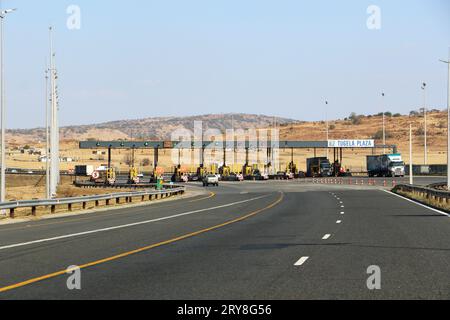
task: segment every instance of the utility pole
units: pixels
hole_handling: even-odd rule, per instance
[[[1,110],[0,114],[1,137],[0,141],[1,145],[1,157],[0,180],[0,202],[5,202],[6,196],[6,148],[5,144],[6,124],[6,106],[5,101],[4,68],[3,31],[4,19],[8,13],[15,11],[17,9],[11,9],[3,10],[0,8],[1,12],[0,13],[0,93],[1,97],[0,98]],[[4,214],[4,212],[1,213]]]
[[[447,103],[448,121],[448,131],[447,152],[447,189],[450,190],[450,49],[449,52],[449,57],[447,61],[441,60],[439,61],[446,63],[448,67],[448,86],[447,91],[448,89],[447,95],[448,95],[447,99],[448,99]]]
[[[409,173],[410,184],[413,185],[413,167],[412,150],[412,125],[410,122],[409,136],[410,144],[409,149],[410,147],[410,162],[409,167],[410,175]]]
[[[385,121],[385,104],[384,100],[385,94],[384,92],[382,93],[383,107],[382,119],[382,123],[383,129],[382,127],[383,137],[383,154],[386,154],[386,148],[385,150],[386,142],[386,138]]]
[[[426,93],[426,84],[425,81],[422,85],[421,89],[423,90],[423,94],[424,104],[423,108],[424,116],[424,164],[426,165],[428,164],[427,153],[427,112]]]

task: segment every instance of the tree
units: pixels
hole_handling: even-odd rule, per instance
[[[380,130],[378,131],[374,134],[372,138],[376,140],[382,140],[383,138],[383,130]],[[391,133],[387,131],[385,133],[385,138],[388,139],[393,137]]]
[[[358,115],[354,112],[352,112],[349,117],[349,119],[353,125],[356,125],[361,124],[363,116],[362,115]]]

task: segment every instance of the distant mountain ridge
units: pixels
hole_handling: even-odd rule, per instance
[[[274,121],[279,125],[283,125],[297,123],[297,120],[285,118],[262,115],[238,113],[231,114],[213,114],[183,117],[156,117],[131,120],[121,120],[89,125],[68,126],[62,127],[60,133],[61,139],[72,140],[77,140],[100,139],[105,140],[128,139],[165,140],[170,138],[171,134],[174,130],[182,128],[192,130],[194,126],[194,121],[202,121],[204,129],[214,128],[223,131],[232,127],[245,129],[252,128],[264,128],[273,125]],[[41,141],[45,139],[45,131],[42,127],[32,129],[22,129],[8,130],[8,137],[12,143],[22,143],[25,141]]]

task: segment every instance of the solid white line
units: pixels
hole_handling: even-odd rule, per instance
[[[267,195],[258,197],[241,201],[231,203],[214,207],[201,209],[182,213],[170,216],[149,220],[133,223],[111,227],[82,232],[78,233],[70,234],[49,238],[42,239],[26,242],[9,245],[4,246],[0,247],[0,250],[2,250],[19,247],[58,240],[76,237],[85,235],[92,234],[125,228],[157,222],[176,218],[202,212],[215,210],[232,206],[261,199],[262,198],[267,197]]]
[[[306,256],[301,258],[293,265],[297,266],[300,266],[304,264],[304,263],[310,258]]]
[[[323,236],[322,240],[326,240],[330,238],[331,236],[331,234],[327,234]]]
[[[394,196],[395,196],[410,202],[433,211],[445,216],[450,217],[450,214],[428,206],[410,199],[397,194],[389,191],[387,190],[380,190],[382,191]]]

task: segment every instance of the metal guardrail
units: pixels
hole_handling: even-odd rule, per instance
[[[170,196],[184,193],[186,189],[184,186],[167,185],[165,189],[159,190],[150,190],[130,192],[126,192],[98,195],[75,197],[53,199],[33,200],[13,201],[0,203],[0,210],[9,210],[10,219],[15,217],[15,210],[21,208],[31,208],[31,214],[35,217],[37,207],[51,207],[51,213],[55,213],[57,205],[68,205],[68,211],[72,211],[72,205],[81,203],[84,210],[88,202],[95,202],[95,207],[99,207],[99,201],[105,200],[107,205],[111,204],[111,200],[115,200],[116,204],[120,204],[120,199],[125,198],[127,203],[131,203],[135,197],[141,197],[143,202],[147,196],[149,201],[154,199],[170,197]]]
[[[450,204],[450,192],[448,191],[436,189],[432,187],[440,184],[434,184],[430,186],[424,186],[410,185],[400,184],[393,188],[393,192],[397,193],[398,191],[402,191],[411,193],[414,195],[424,198],[428,200],[434,201],[440,204]]]

